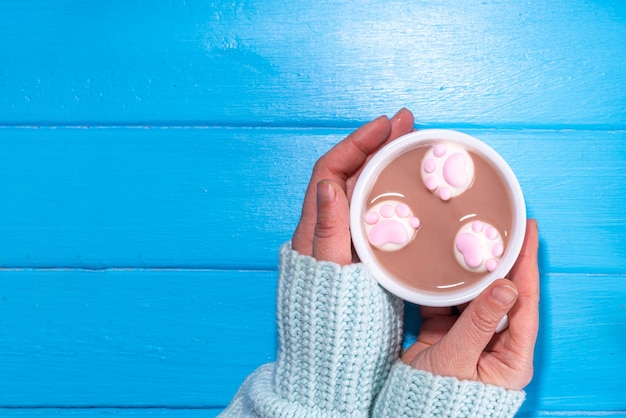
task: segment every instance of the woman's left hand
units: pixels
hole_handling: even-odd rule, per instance
[[[311,256],[320,261],[330,261],[344,266],[358,260],[353,260],[349,220],[349,201],[357,178],[363,167],[375,152],[388,142],[413,130],[414,120],[412,113],[403,107],[392,119],[382,116],[364,125],[337,144],[316,162],[304,200],[300,221],[292,238],[292,248],[301,254]]]

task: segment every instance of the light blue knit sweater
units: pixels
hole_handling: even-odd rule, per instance
[[[403,302],[383,290],[371,276],[364,265],[358,264],[342,267],[334,263],[320,262],[291,250],[290,244],[285,244],[280,251],[277,307],[279,348],[276,362],[260,367],[244,382],[229,406],[219,417],[428,417],[513,417],[525,398],[523,391],[513,391],[472,381],[461,381],[454,378],[437,376],[406,366],[399,359],[402,325]]]

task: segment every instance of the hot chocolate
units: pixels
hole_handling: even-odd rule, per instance
[[[350,222],[352,241],[357,254],[376,280],[390,292],[408,301],[427,306],[455,306],[472,300],[494,281],[506,275],[519,255],[525,234],[526,214],[523,194],[514,173],[498,153],[482,141],[458,131],[431,129],[412,132],[392,141],[377,152],[364,167],[354,187],[350,205]]]
[[[382,168],[372,185],[364,205],[363,228],[377,263],[389,275],[407,287],[429,292],[447,292],[473,285],[496,268],[509,243],[509,237],[514,224],[511,194],[504,179],[495,167],[480,155],[457,144],[441,140],[427,142],[406,151]]]

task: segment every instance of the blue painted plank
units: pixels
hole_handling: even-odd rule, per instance
[[[528,389],[528,399],[524,410],[569,411],[626,411],[626,398],[624,394],[623,378],[626,374],[626,336],[620,330],[626,329],[626,275],[613,275],[550,274],[542,275],[541,314],[540,335],[537,343],[535,365],[535,377]]]
[[[622,0],[589,0],[514,2],[492,1],[371,1],[366,8],[358,1],[319,1],[207,2],[196,0],[178,0],[149,5],[137,0],[104,2],[34,1],[0,2],[0,124],[204,124],[353,124],[405,105],[415,110],[423,124],[465,124],[499,126],[624,126],[626,115],[626,6]]]
[[[295,228],[296,201],[301,199],[306,175],[301,156],[296,155],[309,136],[294,140],[290,132],[220,129],[184,129],[87,129],[1,130],[0,161],[0,189],[4,196],[0,225],[6,246],[15,248],[0,255],[0,265],[7,267],[82,267],[93,268],[116,267],[211,267],[274,268],[278,246],[290,236],[286,231]],[[279,148],[282,142],[291,143],[285,151]]]
[[[222,406],[247,375],[260,365],[273,360],[276,352],[275,333],[275,272],[114,270],[96,272],[71,270],[4,270],[0,276],[0,375],[0,406],[63,406],[160,407],[178,408]]]
[[[225,406],[247,374],[261,364],[273,360],[275,353],[274,293],[276,284],[274,272],[132,270],[111,270],[100,272],[68,270],[4,270],[0,278],[0,407],[66,406],[204,408]],[[626,329],[626,276],[619,275],[546,274],[542,283],[542,320],[537,352],[535,377],[529,388],[524,411],[626,411],[622,379],[626,372],[625,336],[617,330]]]
[[[75,408],[24,408],[6,409],[0,408],[0,416],[28,418],[33,417],[84,417],[107,416],[142,418],[164,417],[169,418],[215,418],[223,409],[184,409],[140,408],[91,408],[87,409]]]
[[[81,268],[140,267],[163,267],[275,269],[277,247],[290,238],[299,216],[302,197],[314,161],[351,130],[247,128],[87,129],[28,129],[0,128],[0,195],[4,197],[0,209],[0,265],[7,267],[77,267]],[[623,215],[626,202],[626,131],[467,130],[491,145],[507,159],[518,176],[526,196],[529,214],[540,221],[543,270],[554,272],[620,273],[626,271],[626,219]]]

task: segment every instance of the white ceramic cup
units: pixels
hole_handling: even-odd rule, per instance
[[[424,306],[441,307],[456,306],[471,301],[494,281],[507,275],[520,253],[526,229],[526,211],[524,197],[518,181],[510,167],[496,151],[483,142],[472,136],[453,130],[429,129],[410,133],[399,138],[386,145],[373,156],[364,168],[358,179],[351,199],[350,218],[352,241],[360,260],[367,265],[378,282],[389,291],[404,300]],[[367,237],[363,223],[367,204],[367,198],[381,171],[398,156],[414,148],[442,141],[458,145],[466,150],[479,154],[498,171],[508,188],[513,208],[513,222],[508,243],[495,269],[470,286],[448,291],[430,292],[407,286],[390,275],[378,263]]]

